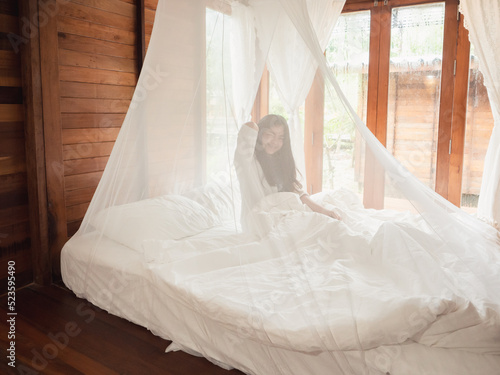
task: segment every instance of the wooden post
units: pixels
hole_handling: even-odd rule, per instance
[[[370,45],[370,59],[368,75],[369,87],[368,85],[367,112],[367,126],[382,144],[386,146],[387,130],[388,94],[389,76],[391,27],[390,26],[392,11],[390,6],[383,6],[381,2],[378,7],[375,7],[372,11],[371,22]],[[385,178],[381,168],[371,152],[367,148],[365,157],[364,194],[363,201],[366,208],[371,208],[382,209],[384,206],[384,190]]]
[[[461,16],[461,20],[458,26],[458,32],[455,81],[453,99],[453,113],[451,131],[451,150],[449,172],[448,195],[448,200],[459,207],[461,204],[461,192],[465,141],[466,121],[468,88],[469,82],[470,43],[468,37],[468,32],[463,23],[463,16]]]
[[[453,88],[455,64],[457,32],[457,22],[458,5],[456,0],[446,0],[445,6],[444,39],[449,42],[443,44],[443,57],[441,81],[441,89],[438,138],[435,191],[448,200],[450,157],[450,150],[451,134],[453,111],[453,102],[454,88]]]
[[[59,6],[56,0],[38,0],[38,12],[40,40],[40,59],[42,92],[46,175],[48,208],[49,242],[53,278],[60,279],[60,252],[67,239],[67,227],[65,202],[64,169],[62,150],[62,143],[59,80],[57,15]]]
[[[52,279],[48,232],[47,203],[45,167],[45,153],[42,114],[42,103],[40,65],[40,47],[37,27],[33,22],[28,25],[21,25],[20,30],[23,30],[23,26],[31,28],[25,31],[30,37],[26,37],[26,44],[21,44],[21,65],[23,84],[23,100],[25,112],[25,136],[28,191],[31,248],[33,267],[33,277],[36,284],[49,285]],[[31,20],[37,17],[38,13],[37,0],[19,1],[20,20]]]
[[[138,57],[137,60],[138,70],[138,74],[140,74],[142,68],[146,53],[145,28],[145,4],[144,0],[136,0],[136,14],[137,22],[136,24]]]
[[[375,134],[378,140],[385,146],[387,141],[387,130],[388,108],[389,84],[390,58],[391,36],[391,28],[392,8],[388,6],[380,6],[380,16],[379,20],[381,27],[380,32],[379,57],[380,59],[378,72],[377,95],[377,110]]]
[[[381,25],[380,16],[380,8],[376,7],[371,11],[370,32],[370,43],[368,73],[368,81],[369,83],[367,93],[367,120],[366,124],[372,133],[376,135],[377,119],[378,97],[378,91],[377,86],[379,70],[379,57]]]
[[[305,115],[304,144],[306,176],[307,186],[303,188],[311,194],[317,193],[322,191],[323,160],[324,117],[325,97],[325,92],[324,79],[319,71],[317,72],[305,103]]]
[[[251,117],[252,117],[252,121],[257,122],[263,117],[269,113],[269,71],[265,67],[263,72],[260,84],[258,89],[252,110]]]

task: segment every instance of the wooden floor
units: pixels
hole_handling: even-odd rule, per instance
[[[110,374],[147,375],[153,374],[176,375],[237,375],[242,373],[235,370],[227,371],[202,358],[191,356],[182,352],[164,353],[170,342],[157,337],[144,328],[109,314],[86,301],[75,297],[73,293],[60,286],[43,287],[32,285],[16,291],[15,341],[16,369],[9,368],[5,353],[9,347],[8,332],[10,327],[6,296],[0,297],[1,331],[0,343],[1,349],[0,374],[59,374],[64,375],[81,374],[104,375]]]

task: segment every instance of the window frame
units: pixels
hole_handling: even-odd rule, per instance
[[[387,132],[391,30],[392,9],[398,7],[445,2],[445,12],[441,84],[435,191],[460,208],[462,183],[462,166],[464,155],[464,147],[468,86],[470,44],[468,38],[468,33],[463,24],[463,17],[458,10],[458,0],[390,0],[386,5],[384,1],[347,0],[342,13],[365,11],[371,11],[370,38],[370,58],[368,80],[367,126],[382,144],[386,146]],[[323,144],[313,140],[323,139],[323,127],[324,89],[321,82],[321,77],[317,77],[306,100],[305,133],[306,174],[308,191],[314,193],[321,191]],[[373,182],[364,187],[364,203],[366,207],[377,208],[384,208],[384,180],[379,177],[376,181],[374,175],[375,167],[369,162],[373,158],[368,158],[365,167],[365,178]],[[321,113],[311,113],[311,111],[321,111]]]

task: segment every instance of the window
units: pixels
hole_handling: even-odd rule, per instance
[[[442,3],[392,8],[388,106],[386,147],[410,172],[431,188],[435,188],[439,120],[444,24],[445,7]]]
[[[351,104],[376,136],[400,162],[423,182],[453,203],[473,211],[478,198],[483,160],[493,123],[485,89],[477,69],[477,62],[473,53],[469,64],[469,44],[466,30],[463,26],[457,0],[436,1],[396,0],[390,2],[356,1],[347,0],[344,11],[337,24],[326,52],[327,58]],[[324,145],[313,145],[309,155],[321,154],[322,166],[320,171],[317,163],[311,165],[307,175],[312,176],[323,185],[314,187],[308,182],[309,190],[333,189],[346,183],[354,184],[367,177],[361,171],[354,176],[342,176],[342,161],[353,159],[356,152],[355,136],[338,140],[335,119],[328,107],[328,93],[325,93],[324,138]],[[365,206],[379,208],[390,206],[378,192],[384,189],[374,183],[366,184],[359,183],[359,192],[364,195]],[[308,115],[306,103],[306,141],[308,132],[317,133],[317,125],[307,123]],[[308,100],[323,100],[320,95]],[[318,105],[310,104],[308,108],[318,108]],[[363,65],[369,59],[369,66]]]
[[[366,123],[370,29],[370,11],[361,11],[340,16],[334,29],[328,46],[325,53],[327,61],[337,78],[339,85],[361,119]],[[363,168],[364,153],[354,126],[350,120],[343,117],[347,115],[345,111],[339,111],[334,105],[335,101],[330,98],[331,94],[327,89],[325,93],[325,110],[324,117],[322,189],[335,189],[341,187],[345,187],[362,194],[362,186],[361,179]],[[355,168],[355,174],[351,173],[353,163]]]

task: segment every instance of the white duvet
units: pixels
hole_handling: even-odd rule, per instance
[[[353,196],[337,195],[336,210],[341,213],[343,220],[339,221],[309,211],[289,195],[281,194],[265,201],[254,212],[258,220],[254,235],[222,233],[218,236],[177,241],[146,241],[143,246],[153,282],[178,302],[211,319],[240,337],[269,346],[307,353],[318,353],[328,351],[363,351],[400,344],[406,345],[418,343],[430,348],[442,348],[467,353],[484,354],[487,360],[500,364],[500,323],[498,301],[488,301],[474,291],[481,286],[462,264],[477,261],[477,257],[457,259],[419,217],[405,212],[364,210]],[[490,265],[498,270],[500,264]]]
[[[61,253],[61,269],[65,284],[79,296],[114,314],[146,327],[156,334],[173,342],[168,350],[180,350],[201,355],[225,368],[234,367],[253,375],[386,374],[491,375],[500,373],[499,294],[491,296],[500,275],[499,255],[476,249],[460,253],[441,241],[420,216],[392,211],[365,210],[353,194],[341,191],[322,197],[323,203],[331,205],[344,219],[339,221],[311,212],[292,194],[283,193],[267,197],[253,213],[256,219],[252,234],[240,234],[232,227],[215,227],[183,239],[163,239],[159,236],[143,239],[134,246],[128,246],[98,232],[91,232],[72,238]]]

